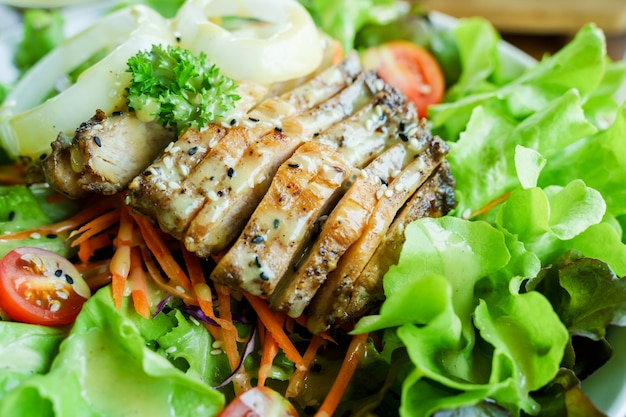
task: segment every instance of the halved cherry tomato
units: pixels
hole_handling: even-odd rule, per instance
[[[293,405],[279,393],[265,386],[261,386],[250,389],[237,397],[220,413],[219,417],[298,417],[298,414]]]
[[[74,321],[84,303],[91,295],[89,287],[73,264],[63,257],[53,252],[39,248],[27,247],[20,247],[9,252],[0,261],[0,307],[14,320],[27,323],[54,326],[68,324]]]
[[[416,44],[406,41],[399,40],[390,42],[365,50],[362,55],[363,66],[368,69],[376,69],[380,77],[386,82],[401,91],[408,99],[414,103],[418,111],[419,117],[426,117],[428,106],[441,102],[445,89],[445,79],[440,65],[430,52]]]

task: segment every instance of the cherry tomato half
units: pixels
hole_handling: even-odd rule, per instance
[[[252,388],[237,397],[220,413],[219,417],[298,417],[298,413],[290,402],[277,392],[267,387],[262,386]]]
[[[380,77],[386,82],[399,90],[411,101],[415,104],[420,118],[427,116],[428,106],[441,102],[445,89],[445,79],[440,65],[430,52],[416,44],[406,41],[391,41],[365,50],[362,55],[362,59],[365,69],[376,69]]]
[[[21,247],[8,252],[0,261],[0,307],[14,320],[27,323],[54,326],[68,324],[74,321],[84,303],[90,296],[90,289],[74,265],[65,258],[53,252],[39,248]]]

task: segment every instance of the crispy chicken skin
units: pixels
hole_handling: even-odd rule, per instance
[[[156,123],[143,123],[130,113],[117,113],[108,117],[102,110],[97,110],[95,115],[88,121],[81,124],[69,142],[61,133],[52,145],[52,153],[41,162],[45,178],[56,190],[72,198],[83,197],[86,193],[93,192],[110,195],[125,189],[134,177],[150,164],[169,143],[175,139],[175,133]]]

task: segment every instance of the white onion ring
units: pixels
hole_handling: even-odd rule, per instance
[[[265,84],[269,84],[305,76],[315,70],[321,63],[323,52],[322,44],[317,28],[307,11],[295,0],[187,0],[181,8],[173,21],[173,29],[180,37],[180,45],[194,53],[205,52],[211,61],[215,63],[223,74],[238,81],[249,81]],[[257,19],[270,24],[262,29],[251,27],[244,31],[229,31],[211,21],[223,16],[234,16]]]
[[[132,6],[105,16],[75,36],[69,39],[41,60],[19,80],[0,109],[0,136],[3,146],[11,157],[23,156],[36,157],[50,151],[50,143],[55,140],[59,132],[72,133],[79,125],[92,117],[98,108],[108,113],[125,108],[125,90],[130,80],[130,74],[126,72],[127,60],[141,50],[150,49],[152,44],[174,44],[175,40],[167,20],[155,11],[144,6]],[[99,51],[106,49],[113,49],[107,56],[83,72],[76,83],[52,98],[42,102],[47,94],[53,90],[56,81]]]

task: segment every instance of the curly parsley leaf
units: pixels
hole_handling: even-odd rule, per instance
[[[236,92],[237,86],[233,80],[221,74],[216,66],[208,60],[205,54],[194,55],[188,50],[178,47],[153,45],[150,51],[141,51],[129,59],[127,71],[131,73],[131,81],[127,91],[127,106],[136,112],[143,121],[156,121],[165,126],[169,126],[178,132],[188,128],[201,128],[213,121],[224,117],[227,112],[233,108],[240,97]]]

